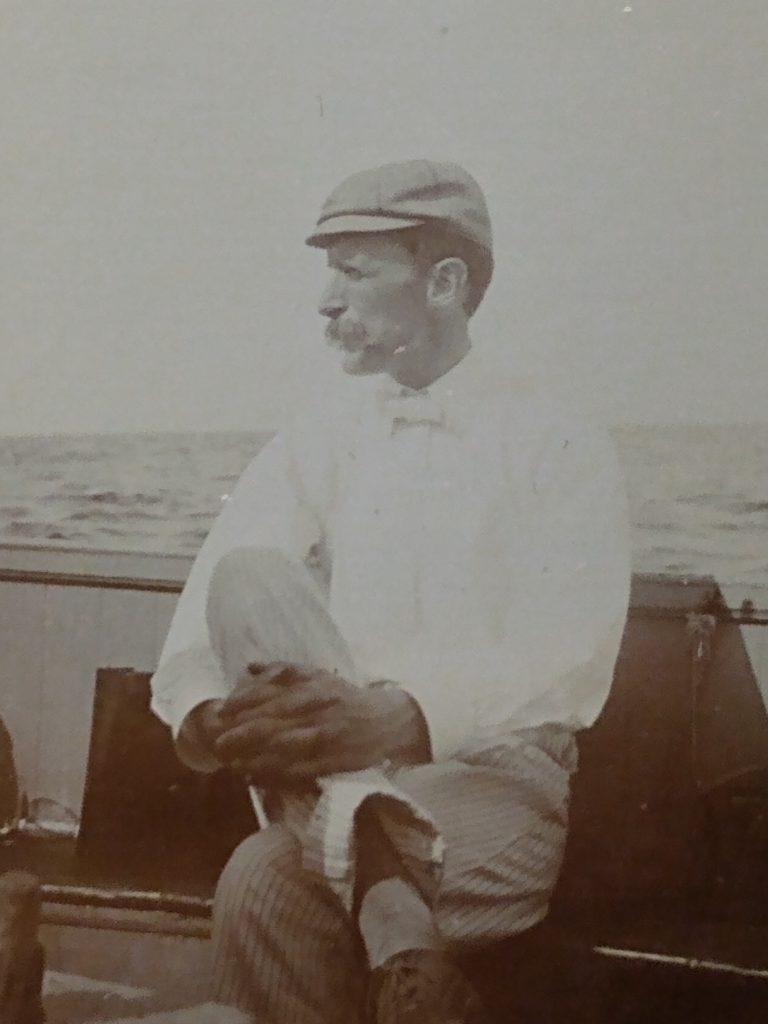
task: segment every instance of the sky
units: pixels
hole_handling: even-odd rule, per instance
[[[495,348],[510,375],[533,372],[562,379],[611,423],[764,420],[768,375],[768,131],[768,7],[763,0],[419,0],[304,0],[64,0],[4,0],[0,14],[0,434],[270,429],[287,406],[318,390],[331,396],[340,371],[324,344],[316,304],[323,285],[323,255],[302,245],[325,197],[345,175],[380,162],[417,157],[457,160],[475,175],[486,190],[496,237],[497,275],[472,327],[475,343]]]

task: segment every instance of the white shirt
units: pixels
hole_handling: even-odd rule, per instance
[[[609,690],[627,611],[630,577],[628,514],[622,479],[608,434],[542,391],[510,385],[476,349],[428,389],[397,399],[397,385],[355,381],[355,398],[301,416],[271,441],[246,469],[200,551],[181,596],[153,682],[153,709],[177,733],[186,714],[203,700],[227,694],[213,657],[197,659],[193,670],[173,671],[186,651],[209,652],[205,615],[206,589],[214,565],[231,548],[266,544],[299,558],[324,550],[330,574],[328,605],[364,678],[395,680],[418,701],[428,724],[435,760],[518,729],[551,721],[584,728],[598,716]]]

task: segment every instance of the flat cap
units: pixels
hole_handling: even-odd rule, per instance
[[[388,164],[357,173],[343,181],[331,194],[324,204],[314,232],[307,239],[307,245],[325,248],[337,235],[391,231],[433,223],[438,223],[490,253],[492,249],[491,223],[484,195],[474,178],[458,165],[424,160],[415,160]]]

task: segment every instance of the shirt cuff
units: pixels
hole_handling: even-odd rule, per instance
[[[175,740],[177,754],[184,763],[198,771],[213,772],[222,766],[188,716],[196,708],[209,700],[224,699],[228,696],[228,690],[218,662],[210,647],[188,648],[173,655],[160,665],[152,680],[152,710],[170,726]]]

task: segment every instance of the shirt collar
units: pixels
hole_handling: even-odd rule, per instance
[[[468,401],[472,399],[479,376],[480,361],[473,346],[458,363],[427,387],[420,389],[407,388],[386,376],[377,386],[377,397],[380,413],[389,426],[391,435],[412,426],[426,426],[455,433],[460,433]]]

